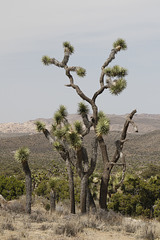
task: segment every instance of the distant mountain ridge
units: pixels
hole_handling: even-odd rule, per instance
[[[41,121],[45,123],[47,128],[51,129],[52,122],[52,118],[47,119],[39,118],[40,119],[30,120],[29,121],[22,123],[0,123],[0,136],[4,136],[4,134],[11,134],[9,135],[16,134],[35,134],[36,132],[36,128],[34,123],[37,121]],[[160,130],[160,114],[139,114],[135,115],[134,120],[139,129],[139,133],[143,133],[142,134],[150,132],[157,130]],[[110,120],[110,131],[120,131],[122,128],[126,118],[127,114],[125,115],[118,115],[108,114],[107,116]],[[70,114],[68,117],[69,122],[73,123],[76,120],[81,120],[80,116],[76,114]],[[130,127],[129,131],[132,132],[132,128]]]

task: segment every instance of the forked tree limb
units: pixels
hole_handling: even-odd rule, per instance
[[[113,49],[112,49],[110,54],[108,58],[104,63],[101,69],[102,69],[101,75],[100,78],[100,86],[103,87],[104,87],[104,78],[105,74],[104,70],[109,64],[114,58],[115,60],[115,55],[116,55],[119,50],[120,52],[120,49],[115,49],[117,48]]]
[[[127,117],[126,121],[125,121],[121,135],[121,136],[120,140],[117,140],[116,143],[116,148],[115,153],[113,157],[112,162],[115,163],[117,162],[120,156],[121,151],[122,153],[123,146],[125,141],[127,141],[127,139],[126,138],[129,125],[130,124],[132,124],[134,126],[134,129],[137,133],[138,131],[138,129],[133,120],[132,119],[136,113],[138,111],[134,110],[127,116]],[[135,127],[136,126],[136,129]]]

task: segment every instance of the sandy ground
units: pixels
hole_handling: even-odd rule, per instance
[[[109,222],[100,220],[96,218],[94,219],[95,215],[88,216],[86,215],[82,216],[70,215],[60,215],[56,213],[51,215],[41,211],[37,210],[30,215],[22,214],[18,214],[0,209],[0,240],[138,240],[136,239],[160,240],[160,223],[156,222],[147,223],[140,220],[136,220],[129,218],[126,220],[120,218],[113,214],[115,224],[113,224],[113,219],[110,220],[112,224],[111,226]],[[70,234],[74,228],[74,234]],[[118,218],[118,224],[117,224],[116,220]],[[67,230],[70,230],[68,235]]]
[[[124,235],[124,233],[113,231],[108,232],[104,232],[96,230],[89,229],[85,229],[83,233],[81,234],[80,234],[79,238],[76,239],[83,240],[137,240],[137,238],[132,237],[134,236]]]
[[[3,240],[19,240],[23,239],[30,240],[137,240],[137,238],[132,236],[128,235],[118,232],[114,231],[108,232],[102,232],[97,230],[91,229],[84,229],[83,233],[77,234],[77,236],[73,237],[69,237],[62,235],[58,235],[54,234],[50,231],[45,231],[35,230],[34,232],[30,231],[24,231],[26,230],[20,231],[15,231],[13,232],[8,230],[0,234],[0,239]]]

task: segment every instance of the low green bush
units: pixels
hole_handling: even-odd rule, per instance
[[[118,193],[112,194],[112,196],[108,204],[108,208],[112,209],[117,212],[119,212],[125,215],[133,216],[137,216],[142,215],[149,218],[154,216],[156,217],[160,216],[160,193],[159,189],[160,183],[160,177],[158,176],[151,177],[147,180],[141,178],[137,176],[128,175],[125,180],[121,188]]]
[[[18,180],[17,178],[13,176],[9,177],[4,176],[0,176],[0,194],[7,200],[11,200],[17,198],[22,195],[24,194],[25,189],[25,185],[23,181],[22,180]]]

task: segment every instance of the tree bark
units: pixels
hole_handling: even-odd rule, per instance
[[[69,183],[70,199],[70,210],[72,214],[75,214],[75,201],[74,186],[74,181],[73,172],[72,170],[70,161],[68,159],[66,160],[67,172],[68,170]]]
[[[87,195],[88,181],[88,174],[84,174],[81,179],[81,185],[80,200],[80,205],[81,213],[86,213],[86,209],[87,211],[86,206]]]
[[[92,195],[89,187],[88,186],[87,197],[87,212],[89,212],[91,207],[92,211],[94,211],[95,213],[96,209],[96,204],[95,203]]]
[[[51,213],[55,211],[56,207],[56,195],[55,191],[51,190],[50,195],[50,207]]]
[[[108,189],[110,177],[110,171],[108,166],[106,170],[107,171],[104,171],[101,181],[100,189],[100,193],[99,204],[101,209],[107,210],[107,199]]]
[[[31,214],[31,210],[32,194],[32,184],[31,173],[28,163],[28,161],[23,161],[22,163],[24,174],[25,172],[25,179],[26,195],[26,213]]]

